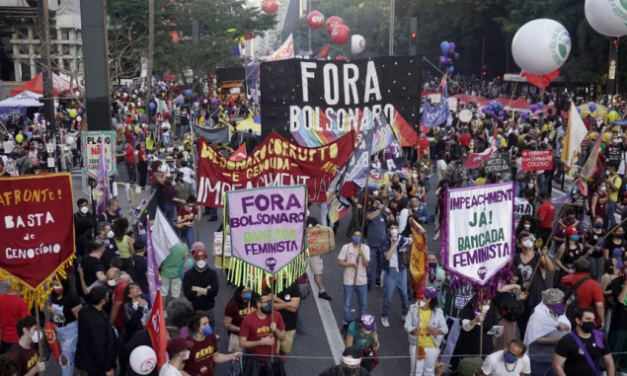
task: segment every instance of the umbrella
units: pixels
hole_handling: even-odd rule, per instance
[[[591,113],[589,107],[591,103],[587,103],[579,106],[578,107],[581,111],[580,113],[582,117],[584,116],[591,115],[594,117],[605,116],[608,112],[608,110],[606,106],[599,104],[594,103],[596,107],[595,112]]]

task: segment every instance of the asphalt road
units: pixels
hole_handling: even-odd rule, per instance
[[[324,263],[324,282],[327,292],[334,298],[330,303],[317,298],[317,289],[311,277],[312,293],[309,298],[301,302],[306,324],[306,335],[297,334],[292,351],[285,365],[288,376],[299,375],[306,376],[317,375],[337,362],[344,347],[339,333],[343,319],[343,287],[342,283],[343,269],[337,265],[336,259],[340,248],[351,240],[345,236],[350,217],[349,213],[342,221],[335,237],[336,252],[322,256]],[[401,320],[401,302],[397,292],[393,297],[389,315],[390,327],[384,328],[380,323],[381,311],[383,300],[383,290],[373,286],[367,299],[368,312],[376,316],[381,347],[378,353],[380,360],[379,366],[373,371],[373,375],[410,375],[409,349],[409,342]],[[221,323],[225,306],[235,289],[226,287],[226,275],[219,269],[220,289],[215,310],[218,322]],[[213,241],[213,234],[221,222],[207,222],[208,217],[203,217],[200,230],[200,240],[206,244],[208,250]],[[428,234],[428,251],[439,253],[440,242],[433,240],[435,225],[428,223],[425,227]],[[219,350],[225,352],[228,345],[228,337],[225,329],[220,325],[216,325],[215,332],[220,335]],[[431,182],[432,189],[428,194],[428,205],[431,212],[436,208],[436,198],[433,192],[437,186],[434,175]],[[80,176],[76,172],[73,178],[74,186],[74,200],[82,197]],[[60,368],[52,359],[45,374],[55,376],[60,375]],[[121,191],[118,196],[124,213],[128,213],[129,205],[124,195]],[[216,375],[227,375],[227,364],[221,364],[216,367]],[[311,214],[319,218],[319,207],[315,203],[311,209]],[[147,192],[143,192],[136,197],[137,202],[149,196]],[[357,301],[354,297],[353,314],[357,318]],[[213,266],[213,259],[208,263]],[[559,193],[554,191],[554,197]],[[558,205],[557,212],[561,209]]]

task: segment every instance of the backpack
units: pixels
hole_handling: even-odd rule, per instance
[[[497,308],[502,317],[511,322],[517,321],[522,315],[525,309],[525,306],[523,302],[518,300],[513,294],[507,293],[498,293],[493,301],[494,304]]]
[[[565,286],[562,286],[561,289],[564,293],[564,313],[568,319],[571,323],[571,327],[574,328],[575,326],[575,314],[577,310],[578,306],[578,298],[576,292],[580,285],[592,278],[588,277],[582,278],[569,289]]]

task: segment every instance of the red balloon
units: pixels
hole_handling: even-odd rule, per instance
[[[336,16],[331,16],[326,22],[325,26],[328,33],[331,34],[334,28],[339,25],[344,25],[343,21],[340,17]]]
[[[279,5],[276,0],[264,0],[261,5],[261,9],[267,14],[273,14],[277,12]]]
[[[350,28],[344,25],[337,25],[333,30],[331,34],[331,37],[334,42],[341,45],[345,44],[348,42],[350,34]]]
[[[307,23],[311,29],[316,30],[320,28],[324,25],[324,16],[321,12],[317,11],[312,11],[307,17]]]

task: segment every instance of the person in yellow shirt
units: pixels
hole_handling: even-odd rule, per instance
[[[610,228],[615,226],[616,224],[615,216],[614,216],[616,209],[618,197],[618,193],[622,184],[622,179],[617,173],[617,166],[613,165],[608,168],[609,175],[606,182],[608,189],[608,194],[609,198],[608,202],[607,211],[608,223],[610,224]]]
[[[486,183],[486,176],[487,176],[486,172],[482,167],[479,171],[479,176],[475,181],[475,186],[485,185]]]
[[[438,293],[436,289],[432,287],[425,287],[423,295],[417,303],[411,306],[406,319],[404,327],[409,336],[411,364],[411,374],[416,376],[433,375],[440,351],[439,348],[445,335],[448,333],[448,327],[442,309],[439,308],[437,299]]]

